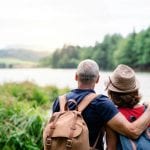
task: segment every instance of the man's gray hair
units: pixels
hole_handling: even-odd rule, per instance
[[[78,66],[77,69],[77,74],[79,78],[80,81],[86,83],[91,82],[92,80],[92,82],[97,80],[99,76],[99,67],[98,65],[95,61],[90,59],[86,59],[86,60],[81,61]]]

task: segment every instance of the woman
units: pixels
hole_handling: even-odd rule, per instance
[[[135,120],[143,113],[145,108],[143,105],[139,104],[141,97],[139,93],[139,83],[135,76],[135,73],[133,69],[126,65],[120,64],[122,65],[117,66],[117,67],[113,72],[109,79],[106,83],[106,88],[108,91],[108,95],[112,100],[118,108],[121,113],[131,122]],[[106,131],[106,135],[107,149],[109,150],[113,149],[111,150],[116,150],[120,143],[119,142],[118,135],[113,131],[109,128],[107,128]]]

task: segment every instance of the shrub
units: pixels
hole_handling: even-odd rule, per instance
[[[0,149],[3,150],[39,150],[43,149],[42,136],[43,127],[47,121],[48,113],[51,104],[55,99],[58,95],[62,94],[69,90],[68,88],[60,89],[54,86],[41,87],[29,82],[25,82],[21,83],[7,83],[3,85],[0,85]]]
[[[42,133],[43,127],[45,123],[44,117],[38,113],[37,113],[36,109],[32,108],[29,107],[31,106],[27,103],[23,102],[15,102],[15,101],[10,105],[7,103],[1,100],[0,107],[0,146],[2,150],[8,149],[13,150],[21,149],[22,150],[39,150],[43,148],[42,139]]]

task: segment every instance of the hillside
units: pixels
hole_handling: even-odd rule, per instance
[[[15,49],[11,48],[13,49],[0,49],[0,59],[3,58],[12,58],[21,60],[26,61],[30,61],[34,62],[38,61],[43,58],[47,56],[48,56],[48,52],[39,52],[31,50],[23,49]]]
[[[30,68],[37,67],[38,66],[38,62],[28,61],[18,59],[14,58],[0,58],[0,68]]]
[[[10,48],[12,49],[0,49],[0,68],[27,68],[38,67],[39,65],[39,61],[43,58],[44,58],[50,54],[47,52],[39,52],[31,50],[21,49],[16,49]]]

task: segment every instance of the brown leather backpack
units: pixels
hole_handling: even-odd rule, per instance
[[[81,114],[81,113],[88,105],[97,95],[93,93],[86,95],[85,97],[79,105],[76,104],[76,109],[74,110],[69,110],[68,105],[68,104],[72,102],[75,103],[77,102],[73,99],[66,101],[66,96],[60,96],[59,98],[60,108],[60,112],[57,112],[53,113],[48,124],[46,126],[43,133],[44,150],[91,150],[89,149],[93,150],[95,149],[96,143],[95,143],[93,148],[90,148],[89,143],[88,129],[86,124]]]

